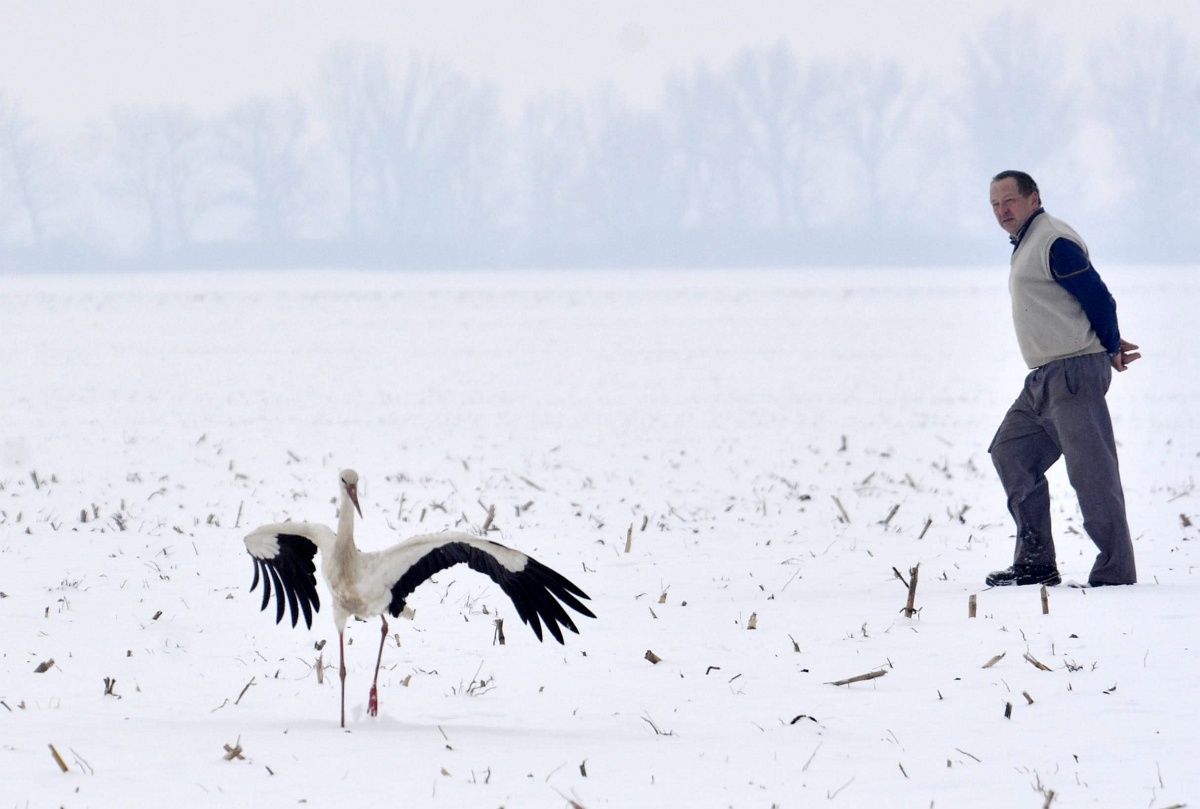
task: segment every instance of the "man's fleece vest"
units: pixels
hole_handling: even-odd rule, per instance
[[[1077,243],[1087,255],[1087,247],[1079,235],[1065,223],[1044,213],[1033,218],[1011,259],[1011,269],[1009,281],[1013,319],[1019,348],[1028,367],[1037,368],[1055,360],[1100,352],[1105,350],[1078,300],[1052,277],[1049,262],[1050,247],[1057,238],[1066,238]]]

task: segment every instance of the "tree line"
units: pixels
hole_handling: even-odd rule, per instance
[[[344,46],[325,53],[308,93],[247,99],[220,115],[203,117],[183,106],[120,108],[78,133],[51,133],[0,91],[0,269],[126,269],[192,267],[385,267],[885,265],[994,262],[996,236],[986,197],[988,176],[1018,166],[1042,178],[1047,205],[1087,220],[1117,260],[1191,262],[1200,247],[1200,70],[1182,33],[1168,28],[1130,32],[1121,42],[1096,43],[1083,65],[1066,65],[1052,38],[1021,17],[1003,15],[986,26],[964,55],[964,70],[951,80],[912,75],[894,63],[852,59],[839,62],[807,61],[786,44],[745,50],[725,68],[697,65],[669,76],[652,108],[634,107],[602,89],[585,98],[563,94],[535,99],[513,120],[502,112],[498,90],[429,55],[394,63],[378,48]]]

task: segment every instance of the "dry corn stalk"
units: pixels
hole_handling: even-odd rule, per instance
[[[1052,671],[1049,667],[1039,661],[1028,652],[1026,652],[1023,658],[1040,670],[1045,671]]]
[[[901,610],[906,617],[911,618],[916,612],[915,605],[915,595],[917,587],[919,574],[919,563],[910,569],[910,579],[906,583],[908,587],[908,596],[906,606]],[[904,583],[903,578],[895,568],[893,568],[896,575]]]
[[[887,669],[880,669],[874,671],[848,678],[827,683],[831,685],[838,686],[848,685],[857,682],[869,681],[883,676],[887,674]]]
[[[838,497],[834,494],[833,499],[838,508],[844,522],[848,524],[851,522],[850,517]]]

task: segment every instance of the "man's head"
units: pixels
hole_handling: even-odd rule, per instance
[[[1029,219],[1041,206],[1040,193],[1036,183],[1030,175],[1022,171],[1006,170],[993,177],[990,188],[991,202],[994,214],[1001,227],[1011,235],[1016,235]]]

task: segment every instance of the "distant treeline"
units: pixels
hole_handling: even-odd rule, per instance
[[[379,49],[344,47],[327,52],[307,94],[252,98],[211,119],[177,106],[118,109],[80,132],[49,132],[0,91],[0,270],[301,267],[718,266],[981,263],[996,261],[999,234],[987,204],[987,178],[1003,168],[1025,168],[1041,180],[1046,203],[1106,248],[1108,260],[1191,262],[1200,254],[1200,76],[1193,44],[1173,29],[1132,31],[1119,42],[1097,42],[1084,65],[1065,65],[1053,37],[1020,17],[1003,16],[989,24],[963,56],[963,73],[948,80],[909,75],[896,64],[860,60],[813,62],[784,45],[746,50],[725,69],[699,65],[670,77],[652,109],[635,108],[599,90],[591,97],[553,96],[531,101],[516,121],[504,116],[495,86],[469,80],[448,64],[427,56],[395,64]]]

